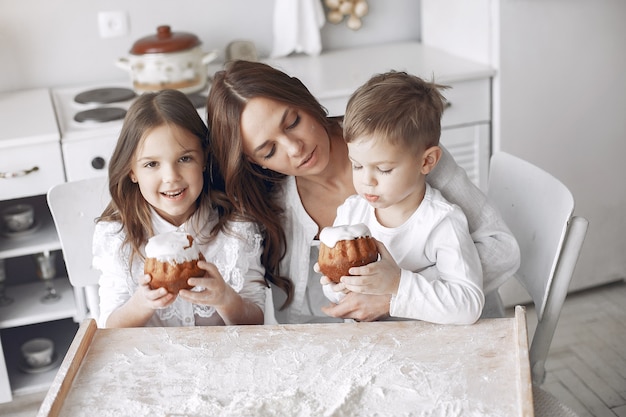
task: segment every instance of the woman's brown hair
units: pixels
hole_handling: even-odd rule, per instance
[[[207,238],[211,239],[224,228],[227,221],[235,218],[235,212],[224,192],[224,182],[213,161],[213,157],[209,154],[208,129],[191,102],[185,94],[175,90],[165,90],[155,93],[144,93],[133,103],[126,114],[121,132],[111,158],[108,171],[111,201],[97,221],[115,221],[120,222],[125,233],[124,246],[129,245],[131,249],[131,263],[134,256],[141,256],[140,248],[153,234],[150,210],[150,206],[143,197],[137,184],[131,181],[130,174],[135,152],[141,141],[152,129],[164,125],[175,125],[188,131],[198,138],[201,144],[207,166],[205,173],[203,189],[196,202],[197,206],[209,204],[218,211],[219,220]]]
[[[328,131],[339,128],[338,121],[327,118],[327,112],[299,79],[290,76],[266,64],[239,60],[230,62],[225,69],[215,74],[207,102],[207,122],[212,135],[211,152],[214,156],[225,182],[226,193],[234,206],[248,217],[264,226],[264,246],[262,261],[266,271],[266,279],[286,292],[287,299],[281,310],[291,302],[293,294],[293,283],[290,278],[281,276],[279,263],[285,254],[287,245],[283,221],[284,208],[278,196],[281,189],[280,185],[285,178],[284,174],[260,167],[249,160],[243,152],[241,125],[241,115],[248,101],[257,97],[268,98],[288,105],[311,115]]]

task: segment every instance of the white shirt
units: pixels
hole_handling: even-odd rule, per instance
[[[216,221],[216,211],[199,209],[188,221],[179,227],[172,225],[152,210],[152,225],[155,235],[175,230],[184,231],[193,237],[207,261],[215,264],[226,282],[243,297],[252,301],[264,310],[266,291],[264,284],[264,269],[260,262],[260,256],[262,249],[262,237],[256,224],[247,222],[234,222],[227,224],[232,233],[221,232],[209,243],[203,242],[202,236],[207,236]],[[105,327],[106,321],[112,312],[127,302],[138,287],[138,278],[144,275],[144,260],[135,255],[133,263],[129,268],[130,248],[122,245],[125,235],[119,222],[97,222],[93,238],[93,266],[102,272],[99,282],[100,307],[101,313],[97,321],[100,327]],[[165,308],[156,310],[146,326],[171,326],[224,325],[223,321],[212,306],[196,305],[177,297],[173,304]],[[141,252],[145,257],[145,250],[142,246]]]
[[[334,226],[363,223],[369,227],[372,236],[383,243],[401,269],[399,288],[390,305],[390,316],[395,317],[415,319],[444,324],[472,324],[480,317],[484,302],[482,287],[482,270],[477,250],[470,236],[465,216],[460,208],[446,201],[438,190],[434,189],[427,184],[424,197],[416,211],[400,226],[391,228],[381,225],[376,218],[375,209],[359,195],[351,196],[338,208]],[[330,291],[331,301],[337,302],[339,297],[333,296],[344,294]]]
[[[439,190],[446,200],[461,207],[467,219],[470,232],[479,254],[483,272],[483,290],[486,295],[495,290],[516,272],[520,264],[520,256],[518,244],[499,214],[487,201],[486,195],[472,183],[463,169],[458,166],[449,152],[442,146],[442,156],[434,170],[426,178],[430,185]],[[312,298],[306,297],[307,282],[311,291],[322,291],[319,282],[320,275],[313,271],[313,263],[310,257],[312,248],[316,245],[315,238],[318,232],[317,225],[305,210],[301,202],[294,177],[288,177],[283,186],[285,210],[285,230],[287,242],[286,254],[281,263],[281,274],[289,277],[293,280],[295,288],[293,301],[284,311],[278,311],[286,297],[282,291],[272,286],[276,320],[281,323],[302,323],[310,321],[333,320],[325,316],[316,316],[312,314],[307,301]]]

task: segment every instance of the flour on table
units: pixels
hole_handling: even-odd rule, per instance
[[[488,395],[509,395],[510,385],[490,381],[489,358],[484,358],[485,363],[467,364],[467,356],[443,347],[427,354],[422,344],[432,342],[433,332],[424,331],[419,334],[387,335],[384,326],[359,323],[359,334],[345,337],[336,327],[327,328],[322,325],[309,325],[312,332],[296,332],[284,326],[275,326],[269,335],[260,336],[235,325],[220,333],[207,331],[201,335],[181,329],[165,329],[157,333],[146,333],[137,344],[123,332],[97,334],[90,348],[88,361],[84,362],[72,385],[61,414],[69,416],[275,416],[279,415],[300,416],[461,416],[468,417],[514,415],[517,404],[495,409],[482,402],[471,401],[468,394],[485,389]],[[467,382],[471,372],[483,372],[485,386]],[[326,331],[337,332],[327,339],[319,338]],[[463,327],[459,326],[459,337],[464,337]],[[473,342],[467,338],[470,349]]]

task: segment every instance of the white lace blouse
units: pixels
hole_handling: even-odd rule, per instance
[[[203,242],[202,236],[207,236],[216,221],[217,212],[199,209],[188,221],[179,227],[174,226],[152,211],[152,224],[155,234],[176,230],[183,231],[193,236],[206,260],[215,264],[226,282],[243,297],[253,302],[264,310],[266,291],[263,281],[264,269],[260,262],[262,247],[262,237],[256,224],[247,222],[233,222],[228,225],[228,233],[221,232],[211,243]],[[119,222],[98,222],[93,237],[93,267],[102,273],[99,280],[100,316],[97,320],[99,327],[105,327],[106,321],[112,312],[127,302],[138,287],[138,278],[143,275],[144,260],[136,256],[129,266],[130,248],[122,245],[125,235]],[[224,325],[223,321],[213,306],[208,306],[192,304],[179,297],[170,306],[156,311],[145,326],[171,326]],[[145,250],[142,246],[141,252],[145,257]]]

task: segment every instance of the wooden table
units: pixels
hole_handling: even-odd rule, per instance
[[[360,323],[172,328],[97,329],[93,319],[83,322],[39,411],[39,416],[250,416],[277,415],[302,416],[398,415],[421,416],[533,416],[525,309],[517,306],[515,318],[481,320],[470,326],[439,325],[416,321]]]

